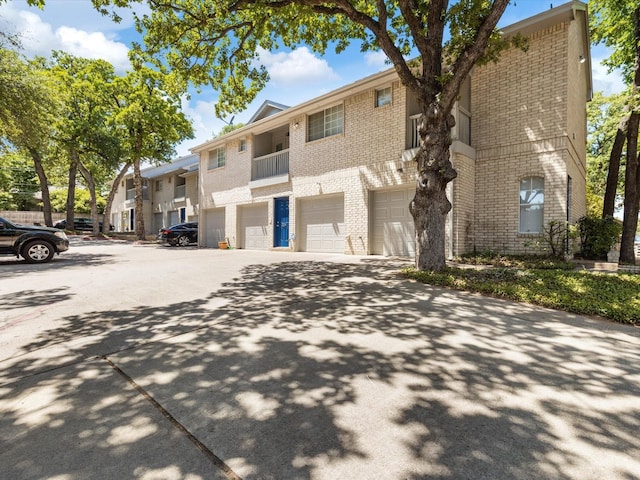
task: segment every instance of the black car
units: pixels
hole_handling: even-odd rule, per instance
[[[74,224],[72,230],[76,231],[93,231],[93,220],[90,218],[74,218]],[[67,224],[66,219],[64,219],[54,224],[54,228],[57,228],[65,230],[70,230],[72,229],[67,229]],[[103,222],[99,222],[99,231],[102,231],[103,226]],[[110,230],[113,230],[113,226],[110,224]]]
[[[186,246],[192,243],[197,243],[198,239],[198,222],[188,222],[169,226],[171,227],[161,229],[158,235],[158,240],[165,242],[172,246],[176,245],[181,246]]]
[[[21,256],[29,263],[43,263],[48,262],[53,258],[54,254],[58,254],[69,249],[69,241],[64,231],[55,228],[36,226],[26,226],[14,224],[0,217],[0,254],[9,255]]]

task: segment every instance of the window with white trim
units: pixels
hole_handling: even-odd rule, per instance
[[[309,116],[308,119],[308,124],[307,141],[311,141],[343,133],[343,105],[340,104]]]
[[[392,98],[392,94],[391,87],[385,87],[387,88],[380,89],[375,91],[375,106],[376,108],[391,104]]]
[[[245,140],[244,138],[239,140],[239,146],[238,150],[239,152],[243,152],[246,151],[247,147],[246,138]]]
[[[208,167],[209,171],[210,170],[218,168],[225,166],[225,147],[221,147],[216,149],[209,152]]]
[[[520,180],[519,215],[519,233],[531,234],[536,233],[542,233],[543,229],[544,203],[544,177],[531,176]]]

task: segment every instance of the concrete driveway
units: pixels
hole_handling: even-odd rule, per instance
[[[640,329],[509,302],[421,285],[397,277],[401,262],[381,258],[168,247],[74,240],[71,250],[44,266],[29,265],[6,256],[0,258],[0,479],[145,479],[374,480],[461,479],[640,479]]]

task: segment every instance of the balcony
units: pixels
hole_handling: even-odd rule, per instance
[[[126,191],[126,195],[125,202],[126,204],[130,204],[134,203],[135,199],[135,188],[128,188]],[[147,186],[143,186],[143,200],[149,200],[149,195]]]
[[[469,111],[457,105],[452,112],[455,118],[456,124],[452,130],[452,139],[459,141],[467,145],[470,145],[471,136],[471,116]],[[420,114],[416,114],[409,117],[410,126],[409,127],[410,131],[409,144],[408,149],[418,148],[420,144],[420,140],[418,130],[418,125],[420,117]]]
[[[285,183],[289,181],[289,148],[288,149],[254,158],[252,162],[251,182],[250,186],[251,188],[270,185],[281,183]]]
[[[184,185],[176,185],[174,189],[174,200],[184,200],[185,196],[185,193],[186,185],[182,184]]]

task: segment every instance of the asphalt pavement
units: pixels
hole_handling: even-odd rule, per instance
[[[0,480],[186,479],[301,480],[536,479],[623,480],[640,479],[640,328],[424,285],[402,278],[398,273],[406,260],[303,253],[182,248],[108,241],[85,241],[77,236],[69,250],[45,265],[30,265],[10,257],[0,257]]]

